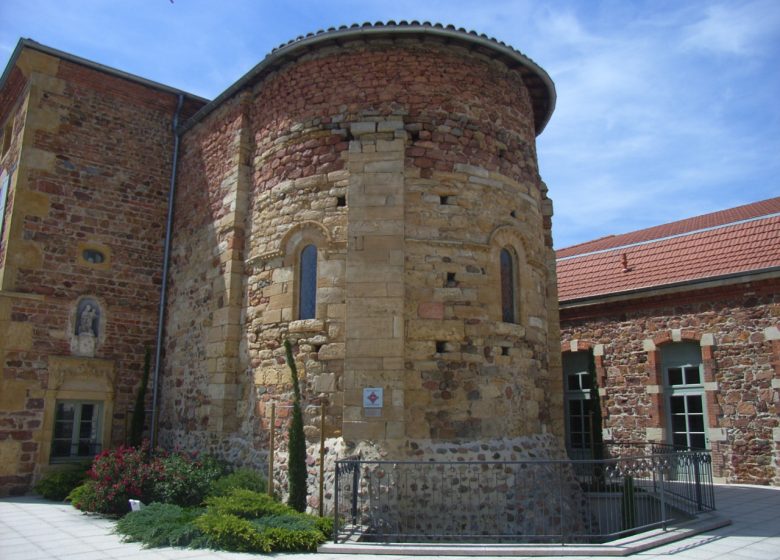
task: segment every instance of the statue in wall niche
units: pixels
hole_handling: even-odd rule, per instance
[[[101,312],[100,307],[97,302],[91,299],[84,299],[77,305],[75,325],[71,339],[71,349],[76,355],[94,357],[97,342],[100,330],[100,324]]]
[[[97,311],[91,304],[87,304],[81,312],[79,319],[78,330],[78,335],[88,334],[93,336],[97,335],[95,326],[97,315]]]

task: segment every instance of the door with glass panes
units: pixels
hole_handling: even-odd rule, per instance
[[[677,448],[706,449],[708,446],[705,399],[700,346],[694,343],[675,343],[662,347],[662,360],[664,372],[668,432],[668,442]]]

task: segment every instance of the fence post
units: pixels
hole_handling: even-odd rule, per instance
[[[560,504],[559,502],[560,522],[561,544],[563,546],[566,544],[565,539],[565,521],[564,500],[563,477],[563,463],[558,463],[559,480],[558,484],[560,492],[559,494]]]
[[[324,470],[325,442],[324,426],[325,422],[325,412],[324,405],[321,404],[320,433],[320,443],[319,456],[320,460],[319,477],[319,516],[322,517],[324,512]]]
[[[274,485],[273,470],[275,446],[275,403],[271,403],[270,437],[269,448],[268,480],[268,493],[272,498],[274,494]]]
[[[351,506],[351,511],[352,515],[353,525],[357,525],[357,506],[358,498],[359,472],[360,466],[357,461],[353,461],[352,464],[353,468],[352,470],[353,482]]]
[[[660,489],[661,514],[662,518],[663,530],[667,531],[666,503],[665,488],[663,468],[663,461],[657,461],[658,469],[658,477]]]
[[[697,507],[698,512],[703,510],[703,504],[701,483],[700,462],[701,458],[701,454],[697,452],[694,453],[693,460],[695,483],[695,488]]]
[[[338,514],[339,510],[339,486],[341,465],[340,465],[339,461],[336,461],[335,472],[334,505],[334,521],[333,536],[333,540],[337,545],[338,539],[338,526],[339,518]]]

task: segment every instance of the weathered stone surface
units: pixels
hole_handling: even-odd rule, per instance
[[[562,309],[561,316],[564,351],[572,351],[570,340],[577,340],[579,350],[586,350],[595,344],[601,347],[596,362],[605,398],[601,401],[604,426],[616,441],[668,441],[669,434],[665,410],[666,394],[659,358],[662,346],[680,341],[694,342],[701,347],[704,375],[703,386],[715,477],[726,481],[759,484],[780,484],[777,444],[771,443],[773,431],[780,426],[780,395],[774,382],[780,377],[780,343],[766,336],[777,323],[780,307],[780,281],[772,279],[745,285],[737,285],[705,290],[690,290],[671,297],[646,298],[584,309]]]

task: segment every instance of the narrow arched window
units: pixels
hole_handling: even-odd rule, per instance
[[[300,255],[299,272],[299,319],[311,319],[315,318],[316,304],[317,275],[317,249],[315,245],[312,244],[305,246]]]
[[[502,308],[502,321],[512,323],[517,323],[516,310],[516,304],[515,281],[516,275],[514,257],[508,249],[502,249],[500,253],[501,302]]]

